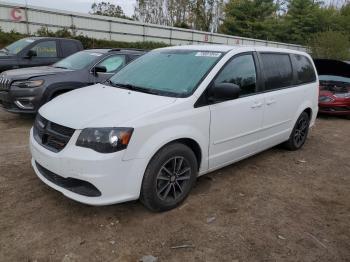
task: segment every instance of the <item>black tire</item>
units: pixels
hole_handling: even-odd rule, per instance
[[[304,144],[308,135],[310,120],[309,116],[305,111],[301,113],[301,114],[296,122],[291,134],[289,138],[284,144],[285,148],[289,150],[294,151],[300,149]]]
[[[147,208],[153,211],[164,211],[172,209],[178,206],[187,197],[193,186],[196,180],[198,169],[198,165],[196,157],[193,151],[186,145],[179,143],[174,143],[166,146],[159,150],[153,157],[147,167],[144,176],[141,188],[140,200]]]

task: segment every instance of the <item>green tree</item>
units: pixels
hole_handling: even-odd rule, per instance
[[[192,8],[192,4],[193,4],[191,0],[167,0],[165,4],[166,4],[167,21],[167,25],[185,28],[191,28],[189,19]]]
[[[163,25],[167,25],[168,23],[166,15],[166,11],[164,8],[165,4],[166,6],[165,0],[136,0],[136,3],[134,13],[134,18],[139,21],[146,23],[150,23]]]
[[[349,36],[344,33],[337,31],[328,31],[316,33],[309,39],[308,44],[313,57],[318,58],[323,58],[341,60],[350,60],[350,43]]]
[[[272,0],[229,0],[224,9],[226,15],[223,23],[221,26],[220,31],[227,34],[236,35],[246,37],[264,39],[273,39],[274,24],[276,24],[278,5]]]
[[[339,20],[339,26],[349,37],[350,39],[350,2],[347,3],[347,4],[343,6],[340,10],[340,16],[338,22]]]
[[[321,3],[315,0],[290,0],[288,6],[288,10],[284,20],[284,30],[285,28],[284,36],[282,40],[285,41],[302,44],[305,44],[310,35],[316,33],[320,30],[319,20],[320,16],[320,7]]]
[[[107,2],[101,1],[103,2],[96,3],[96,2],[92,4],[90,14],[91,14],[114,17],[130,19],[130,18],[125,15],[122,9],[119,5],[115,5],[109,2]]]

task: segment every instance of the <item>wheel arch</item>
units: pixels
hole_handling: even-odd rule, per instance
[[[314,122],[315,117],[314,112],[311,101],[305,101],[304,103],[300,105],[294,116],[292,127],[293,128],[297,120],[302,113],[302,112],[306,112],[308,114],[310,121],[310,126],[312,126]]]
[[[179,138],[174,140],[173,140],[160,147],[152,157],[163,148],[171,144],[176,143],[180,143],[185,145],[191,149],[195,155],[197,160],[198,170],[199,171],[201,165],[202,157],[202,151],[198,142],[191,138]]]
[[[150,138],[145,134],[136,134],[137,130],[135,133],[135,140],[131,139],[131,143],[129,145],[126,153],[123,158],[124,160],[128,160],[136,158],[144,158],[148,163],[157,152],[166,146],[173,143],[181,143],[189,147],[194,153],[196,157],[198,164],[198,170],[205,170],[208,168],[207,157],[206,153],[208,149],[209,142],[205,135],[197,129],[183,126],[183,128],[178,127],[174,128],[167,128],[163,129],[159,132],[154,133]],[[143,138],[148,137],[146,141]],[[144,133],[140,129],[140,133]],[[138,145],[142,145],[141,147]]]
[[[309,107],[308,107],[302,112],[306,112],[308,114],[310,121],[312,119],[313,113],[311,108]]]
[[[72,82],[67,82],[65,83],[61,83],[52,85],[48,87],[45,93],[46,102],[50,101],[51,100],[56,96],[82,87],[87,86],[80,83]]]

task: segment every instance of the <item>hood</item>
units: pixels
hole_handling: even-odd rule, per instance
[[[39,112],[41,116],[51,121],[61,125],[76,129],[81,129],[89,127],[116,127],[121,126],[125,123],[153,111],[158,110],[174,102],[176,98],[153,95],[139,92],[122,89],[114,87],[99,84],[90,86],[72,91],[62,95],[54,99],[40,108]]]
[[[350,65],[349,63],[337,60],[323,59],[314,59],[314,62],[319,76],[320,75],[330,75],[349,78],[350,76]]]
[[[33,77],[49,75],[50,75],[69,72],[74,71],[67,69],[57,68],[50,66],[42,66],[38,67],[33,67],[16,69],[10,70],[3,72],[3,75],[9,78],[14,79],[27,79]]]
[[[6,60],[16,58],[16,55],[9,54],[4,52],[0,52],[0,61],[3,60],[8,59]]]

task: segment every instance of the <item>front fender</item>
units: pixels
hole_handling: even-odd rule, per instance
[[[196,109],[192,108],[182,112],[163,113],[161,117],[150,116],[149,121],[141,126],[135,128],[134,132],[125,154],[123,160],[128,160],[138,158],[147,159],[147,164],[157,151],[165,145],[173,141],[180,139],[190,139],[196,142],[201,150],[201,156],[200,173],[208,169],[208,158],[209,136],[210,113],[208,108],[203,107]]]
[[[52,84],[46,87],[44,95],[44,99],[45,101],[49,101],[56,92],[67,90],[72,90],[87,86],[88,85],[80,82],[61,82],[59,83]]]

